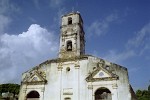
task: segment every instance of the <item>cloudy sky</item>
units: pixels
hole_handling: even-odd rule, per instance
[[[61,20],[61,16],[72,11],[79,11],[84,21],[84,26],[86,41],[86,53],[94,55],[115,63],[119,64],[128,68],[129,74],[130,82],[134,89],[146,89],[150,82],[150,0],[93,0],[95,1],[87,0],[0,0],[0,83],[8,83],[12,82],[16,83],[20,83],[21,79],[21,74],[31,68],[35,66],[48,59],[55,58],[58,56],[60,27]]]

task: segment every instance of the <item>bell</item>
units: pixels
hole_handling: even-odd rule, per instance
[[[69,44],[68,49],[71,50],[71,46]]]

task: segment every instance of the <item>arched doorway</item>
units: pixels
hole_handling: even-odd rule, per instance
[[[39,100],[40,96],[38,92],[36,91],[32,91],[28,93],[27,96],[27,100]]]
[[[110,90],[104,87],[100,88],[95,92],[95,100],[112,100],[112,98]]]

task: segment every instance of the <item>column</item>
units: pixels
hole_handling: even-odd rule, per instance
[[[57,66],[58,70],[59,82],[59,92],[60,90],[59,96],[59,100],[63,100],[62,95],[62,68],[63,70],[62,64],[58,64],[58,68]]]
[[[42,95],[40,96],[41,100],[44,100],[44,95],[45,87],[45,83],[41,89],[41,91]]]
[[[112,96],[112,100],[118,100],[118,93],[117,88],[118,88],[117,84],[113,84],[112,86],[113,90]]]
[[[74,100],[80,100],[80,92],[79,88],[80,90],[80,84],[79,86],[80,82],[79,73],[80,75],[79,70],[80,66],[76,64],[75,67],[75,71],[74,84],[74,91],[75,91],[73,95],[74,95],[73,98],[74,96]]]
[[[20,94],[19,92],[19,100],[26,100],[27,93],[26,95],[27,88],[26,90],[26,88],[22,88]],[[24,93],[21,94],[22,91]]]
[[[93,86],[91,85],[91,81],[89,86],[88,84],[88,100],[92,100],[93,98]]]

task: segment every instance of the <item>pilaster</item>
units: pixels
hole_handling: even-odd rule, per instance
[[[60,99],[58,100],[63,100],[62,96],[63,98],[62,94],[63,96],[62,91],[62,70],[63,68],[61,63],[59,63],[57,69],[58,67],[58,71],[59,83],[59,92],[60,90],[59,97]]]
[[[80,100],[80,86],[79,83],[80,85],[80,81],[79,74],[80,74],[79,69],[80,67],[77,63],[75,66],[75,72],[74,85],[74,100]]]
[[[112,87],[113,89],[112,100],[118,100],[118,93],[117,88],[118,88],[117,84],[113,84]]]
[[[90,84],[88,86],[88,100],[93,100],[93,87],[91,81]]]

